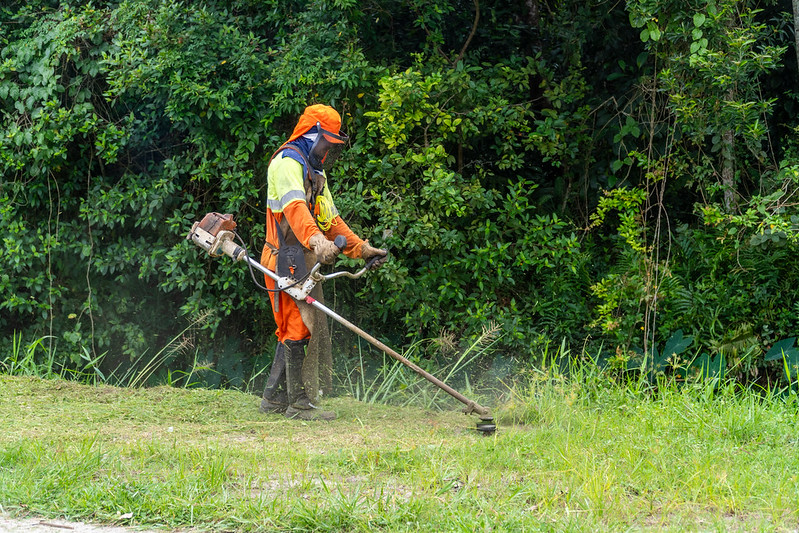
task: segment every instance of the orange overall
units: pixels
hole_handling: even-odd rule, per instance
[[[294,202],[284,208],[283,213],[273,213],[271,209],[267,209],[266,225],[267,230],[266,241],[277,248],[278,244],[277,230],[279,231],[278,225],[285,215],[292,230],[303,245],[308,249],[308,239],[319,231],[305,202]],[[310,332],[302,320],[299,310],[293,298],[284,292],[270,292],[274,316],[277,327],[276,334],[280,343],[286,340],[301,340],[310,338]],[[363,242],[344,222],[338,215],[329,231],[323,233],[330,240],[334,240],[337,235],[344,235],[347,239],[347,247],[343,250],[346,256],[356,258],[360,257]],[[276,258],[269,246],[264,246],[261,258],[261,265],[275,272]],[[265,275],[266,287],[273,290],[275,286],[274,281]],[[278,311],[274,311],[274,297],[280,297]]]
[[[278,232],[283,218],[288,222],[289,230],[306,250],[310,248],[309,239],[318,233],[323,233],[328,240],[334,240],[337,235],[345,236],[348,244],[342,252],[350,258],[361,258],[363,241],[353,232],[336,212],[326,182],[322,192],[333,209],[329,227],[324,231],[317,225],[318,207],[310,204],[308,200],[308,176],[304,175],[303,166],[296,160],[286,156],[287,149],[285,143],[277,152],[270,163],[268,173],[266,227],[266,241],[261,258],[261,264],[272,271],[276,270],[277,257],[274,252],[279,246]],[[270,292],[274,316],[277,326],[276,334],[280,343],[289,340],[303,340],[310,338],[310,331],[301,318],[299,309],[293,298],[283,292]],[[338,132],[341,124],[339,114],[327,106],[309,106],[303,115],[288,142],[294,141],[319,123],[327,130]],[[275,284],[269,277],[265,277],[266,286],[273,290]],[[274,300],[277,296],[279,300],[276,312]]]

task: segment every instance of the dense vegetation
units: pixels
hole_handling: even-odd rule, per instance
[[[341,211],[356,231],[390,250],[393,259],[365,282],[332,284],[337,311],[400,345],[412,339],[469,338],[492,321],[505,333],[497,346],[503,353],[532,362],[550,343],[592,347],[613,368],[659,370],[682,366],[745,378],[780,377],[799,361],[794,339],[799,321],[799,267],[797,261],[799,159],[797,62],[790,2],[717,0],[605,2],[354,0],[308,1],[207,0],[203,2],[30,0],[6,2],[0,9],[0,296],[0,338],[11,350],[12,339],[44,339],[40,356],[77,369],[104,356],[100,368],[107,372],[145,359],[176,337],[186,350],[167,350],[164,362],[179,369],[200,361],[215,364],[208,383],[239,382],[271,352],[273,324],[266,299],[256,292],[244,269],[205,256],[183,239],[192,222],[208,211],[233,212],[251,251],[259,251],[262,238],[264,177],[267,162],[307,103],[329,103],[341,112],[353,145],[330,178]]]

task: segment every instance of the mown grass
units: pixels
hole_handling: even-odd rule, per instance
[[[666,384],[656,392],[638,385],[613,385],[597,376],[567,378],[551,373],[529,375],[497,408],[500,430],[488,438],[473,431],[474,420],[456,412],[360,403],[346,396],[325,401],[340,415],[333,423],[307,423],[257,413],[258,398],[241,392],[160,388],[130,389],[35,378],[0,376],[0,506],[16,513],[173,529],[240,531],[612,531],[625,530],[658,531],[791,531],[799,524],[799,439],[796,396],[759,395],[727,386]]]

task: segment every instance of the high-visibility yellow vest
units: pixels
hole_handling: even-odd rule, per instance
[[[298,161],[286,155],[284,151],[275,156],[270,163],[268,171],[267,196],[267,207],[275,213],[281,213],[288,204],[298,201],[310,201],[309,189],[311,185],[303,172],[303,167]],[[338,213],[326,180],[321,194],[322,198],[321,205],[308,206],[315,219],[323,224],[332,220]],[[319,212],[320,208],[324,212]]]

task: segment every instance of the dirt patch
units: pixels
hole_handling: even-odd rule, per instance
[[[0,513],[0,530],[4,533],[67,533],[71,532],[84,533],[157,533],[153,530],[147,530],[135,528],[94,524],[89,524],[81,522],[73,522],[57,519],[33,518],[15,518],[5,513]]]

